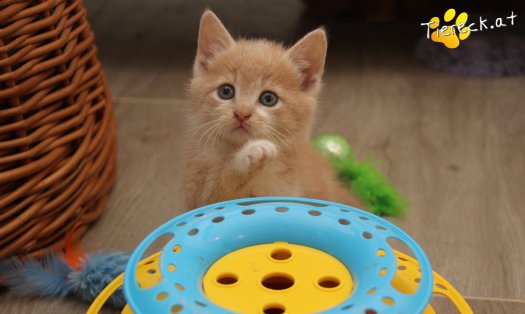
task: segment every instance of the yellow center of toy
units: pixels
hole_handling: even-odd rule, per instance
[[[203,278],[204,291],[209,300],[222,307],[232,311],[249,314],[311,313],[326,310],[339,304],[349,297],[353,288],[353,281],[350,273],[342,263],[327,253],[308,247],[280,242],[270,244],[265,244],[244,248],[227,254],[212,265]]]

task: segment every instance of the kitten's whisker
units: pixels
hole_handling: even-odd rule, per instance
[[[278,128],[282,129],[286,134],[286,135],[290,135],[291,133],[285,125],[277,121],[273,122],[275,121],[270,121],[270,123],[269,124]]]
[[[278,139],[276,139],[275,131],[274,130],[270,128],[266,128],[265,136],[267,136],[271,138],[274,142],[279,143],[280,143],[280,140]]]
[[[283,145],[287,146],[287,142],[284,137],[279,131],[269,124],[267,129],[269,132],[268,134],[272,136],[272,138],[277,138],[274,141]]]
[[[296,147],[296,143],[292,141],[286,140],[289,139],[289,134],[283,134],[274,128],[272,126],[271,129],[272,131],[279,140],[279,143],[283,144],[281,145],[288,148],[294,148]]]
[[[221,129],[222,127],[222,123],[218,122],[220,123],[215,124],[212,131],[209,135],[205,145],[209,144],[208,143],[208,140],[211,140],[211,144],[214,145],[216,144],[216,140],[218,133]]]
[[[218,121],[220,119],[214,119],[216,120],[209,121],[202,124],[200,124],[185,131],[185,134],[187,134],[191,133],[195,131],[197,131],[202,128],[203,128],[208,125]]]
[[[221,130],[221,143],[224,143],[224,135],[225,137],[227,130],[228,132],[228,129],[224,124]]]
[[[219,124],[220,122],[217,121],[215,124],[210,127],[204,132],[202,134],[199,139],[198,144],[200,145],[203,138],[206,137],[207,134],[215,128],[215,126]]]
[[[208,141],[210,140],[213,142],[211,143],[213,146],[214,142],[214,139],[213,141],[214,136],[219,128],[220,128],[220,124],[215,124],[211,132],[209,133],[207,138],[206,141],[205,146],[209,145],[208,144]]]
[[[217,113],[198,113],[194,115],[199,116],[206,117],[209,116],[217,116]]]
[[[221,132],[223,128],[222,125],[219,125],[216,132],[214,132],[215,134],[213,138],[213,140],[212,145],[218,144],[217,143],[219,138],[220,132]]]
[[[215,124],[207,130],[206,135],[204,138],[205,139],[204,146],[205,147],[209,146],[208,145],[208,143],[210,136],[211,135],[212,135],[216,126],[216,124]]]
[[[288,146],[286,141],[284,139],[275,129],[271,128],[267,129],[267,132],[265,132],[265,136],[269,137],[272,141],[280,145],[281,146]]]
[[[296,147],[296,142],[292,141],[285,140],[292,134],[286,126],[276,121],[277,122],[270,121],[268,125],[272,129],[278,134],[279,138],[281,138],[284,146],[293,148]]]
[[[210,128],[210,131],[205,138],[205,141],[204,146],[207,147],[208,147],[208,142],[210,138],[214,133],[215,127],[216,129],[216,124],[214,125]]]

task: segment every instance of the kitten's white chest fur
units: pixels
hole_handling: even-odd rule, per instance
[[[302,194],[299,184],[287,176],[283,176],[282,173],[287,167],[277,160],[272,161],[263,169],[249,180],[246,185],[246,189],[250,197],[257,196],[301,196]]]

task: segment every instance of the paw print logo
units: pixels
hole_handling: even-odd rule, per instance
[[[466,26],[468,17],[467,13],[463,12],[457,16],[453,25],[447,25],[446,27],[440,26],[440,21],[438,17],[434,17],[430,20],[429,29],[436,29],[431,35],[431,40],[435,42],[439,42],[443,44],[448,48],[452,49],[458,47],[461,41],[467,39],[471,32],[468,26]],[[455,9],[451,8],[445,12],[444,17],[444,22],[449,22],[453,20],[456,15]]]

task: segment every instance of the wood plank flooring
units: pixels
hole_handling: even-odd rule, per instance
[[[472,78],[449,75],[426,68],[413,59],[413,46],[421,31],[413,25],[369,26],[335,20],[327,22],[331,42],[315,134],[339,133],[349,140],[360,158],[374,158],[392,181],[410,200],[411,210],[404,220],[393,220],[419,242],[426,252],[434,268],[464,294],[476,313],[525,313],[525,77],[495,78]],[[257,35],[290,42],[318,23],[302,15],[301,1],[270,1],[272,5],[227,0],[223,6],[203,1],[184,1],[94,0],[87,3],[103,62],[115,100],[115,113],[118,125],[119,155],[119,177],[103,217],[85,236],[83,243],[86,248],[130,251],[157,226],[182,212],[181,149],[186,107],[185,87],[190,74],[199,16],[206,5],[214,8],[234,34]],[[86,304],[73,300],[60,301],[17,298],[10,293],[0,292],[0,313],[81,313],[87,308]],[[443,299],[436,299],[433,304],[445,314],[449,311]]]

